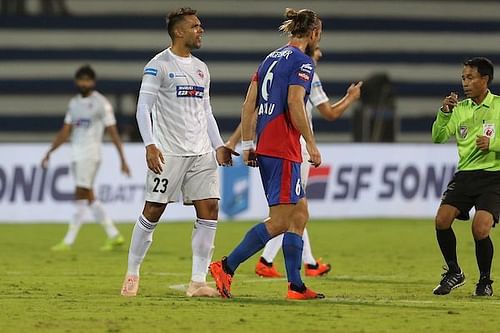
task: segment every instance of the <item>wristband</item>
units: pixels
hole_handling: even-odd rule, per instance
[[[241,148],[242,150],[246,150],[255,149],[254,143],[253,140],[246,140],[241,142]]]

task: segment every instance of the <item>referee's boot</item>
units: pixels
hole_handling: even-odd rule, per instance
[[[452,290],[457,288],[465,284],[465,276],[462,271],[458,272],[459,273],[451,271],[445,267],[442,268],[446,271],[442,274],[442,278],[440,282],[433,291],[434,295],[444,295],[449,294]]]
[[[492,283],[494,282],[488,277],[481,277],[476,285],[476,288],[473,294],[473,296],[492,296],[493,294]]]

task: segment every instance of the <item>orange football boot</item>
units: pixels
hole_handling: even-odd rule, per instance
[[[331,269],[331,265],[329,264],[322,263],[321,258],[316,261],[316,266],[305,264],[304,265],[305,275],[311,277],[316,277],[326,275]]]
[[[279,278],[283,277],[283,275],[279,273],[276,269],[274,264],[272,263],[271,262],[271,266],[266,265],[263,261],[262,263],[262,256],[261,258],[256,265],[255,269],[255,273],[260,276],[266,278]]]
[[[216,261],[218,262],[213,262],[209,265],[209,269],[211,274],[215,281],[217,289],[219,292],[222,298],[232,298],[231,291],[230,293],[232,279],[231,275],[225,272],[222,266],[222,261]]]
[[[306,287],[306,291],[302,292],[295,291],[291,289],[290,282],[288,285],[287,299],[292,300],[303,300],[320,299],[324,299],[326,295],[319,293],[317,293]]]

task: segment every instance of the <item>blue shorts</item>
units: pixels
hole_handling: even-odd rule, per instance
[[[294,162],[284,159],[265,156],[258,156],[257,158],[262,182],[263,184],[264,190],[269,206],[272,206],[282,204],[296,204],[300,199],[304,197],[304,190],[302,186],[300,167],[301,163]]]

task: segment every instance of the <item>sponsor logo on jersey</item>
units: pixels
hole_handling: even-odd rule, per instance
[[[305,81],[309,81],[310,79],[310,75],[306,73],[302,72],[298,72],[298,77],[303,80]]]
[[[89,118],[79,118],[75,120],[71,123],[76,127],[86,128],[90,127],[91,121],[91,119]]]
[[[145,68],[144,73],[144,75],[148,75],[157,76],[158,70],[154,68],[152,68],[148,67],[150,68]]]
[[[315,81],[312,83],[312,87],[321,87],[322,85],[321,81]]]
[[[303,72],[307,72],[305,73],[311,74],[313,70],[313,68],[312,64],[308,63],[306,63],[301,65],[300,70]]]
[[[177,86],[176,87],[176,96],[179,97],[203,98],[204,96],[204,87],[199,86],[187,85],[179,85]]]
[[[182,73],[169,72],[168,77],[172,79],[175,78],[185,78],[187,77],[186,74]]]
[[[204,79],[204,75],[205,76],[203,71],[202,71],[198,69],[196,73],[197,73],[197,74],[200,78]]]

